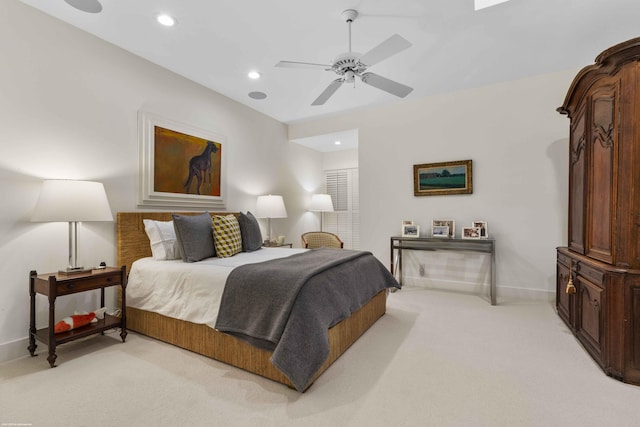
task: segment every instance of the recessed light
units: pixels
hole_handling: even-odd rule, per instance
[[[165,14],[159,14],[156,19],[162,25],[170,27],[175,25],[176,21],[174,18],[169,15]]]
[[[265,93],[257,91],[253,91],[248,94],[249,97],[253,99],[260,100],[264,99],[268,96]]]
[[[251,79],[259,79],[261,77],[261,73],[258,72],[253,70],[248,73],[248,77]]]
[[[336,145],[341,145],[341,141],[337,140],[333,143]]]

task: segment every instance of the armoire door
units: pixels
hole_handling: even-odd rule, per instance
[[[557,264],[556,303],[557,314],[562,318],[569,328],[573,330],[574,328],[573,309],[572,305],[573,300],[572,295],[567,292],[567,285],[571,276],[569,268],[558,260]]]
[[[618,80],[612,79],[606,83],[602,83],[591,93],[589,106],[590,113],[589,144],[587,148],[588,174],[588,190],[586,234],[586,256],[608,263],[613,263],[615,254],[614,235],[615,224],[616,188],[617,179],[616,172],[617,134]]]
[[[578,337],[585,347],[600,364],[604,365],[603,355],[604,337],[604,314],[605,292],[603,288],[588,280],[578,275],[577,282],[577,286],[576,303],[577,307],[576,320],[576,332]]]
[[[569,196],[569,236],[568,243],[571,250],[581,254],[585,254],[585,220],[586,192],[587,188],[586,183],[586,122],[586,109],[583,107],[572,122],[570,139]]]

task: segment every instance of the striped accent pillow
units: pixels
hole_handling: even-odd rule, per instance
[[[213,234],[216,252],[216,255],[221,258],[230,257],[242,251],[242,241],[240,227],[238,221],[234,215],[221,216],[215,215],[212,218]]]

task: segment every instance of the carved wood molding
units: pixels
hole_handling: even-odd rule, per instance
[[[581,155],[584,150],[585,146],[585,136],[586,135],[582,134],[577,143],[574,144],[574,147],[571,147],[571,166],[575,165],[580,159]]]
[[[600,311],[600,304],[598,300],[594,298],[592,298],[590,293],[586,287],[582,285],[581,289],[580,296],[583,301],[586,293],[586,298],[589,304],[593,309],[594,310],[598,312]]]
[[[609,125],[607,129],[600,125],[594,124],[593,131],[593,142],[599,141],[601,146],[606,149],[613,148],[614,142],[613,133],[614,127],[613,123],[609,123]]]

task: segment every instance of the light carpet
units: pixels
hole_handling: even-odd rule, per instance
[[[187,351],[132,333],[123,344],[116,332],[59,346],[56,369],[48,368],[45,345],[38,343],[38,356],[22,358],[0,365],[0,425],[67,426],[494,426],[634,426],[640,425],[640,388],[608,378],[582,348],[556,314],[551,302],[505,301],[494,307],[478,296],[442,291],[406,288],[389,296],[387,313],[303,394],[271,381]]]

